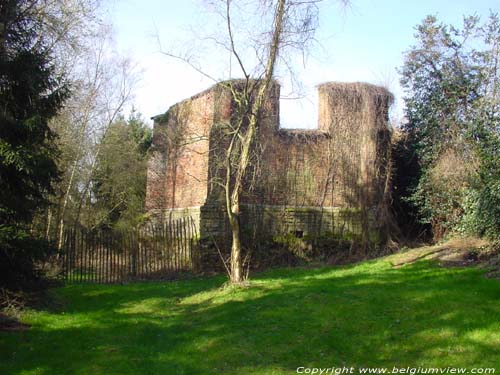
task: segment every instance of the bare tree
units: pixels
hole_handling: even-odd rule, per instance
[[[24,26],[27,32],[38,30],[33,35],[32,45],[41,45],[48,54],[57,74],[70,84],[71,94],[58,116],[51,120],[51,128],[58,136],[58,144],[61,154],[58,160],[58,166],[63,175],[63,179],[56,187],[57,195],[55,204],[47,208],[46,214],[40,212],[38,216],[45,216],[45,227],[44,231],[47,238],[56,232],[54,222],[63,223],[62,218],[71,199],[70,192],[75,185],[75,176],[81,165],[81,155],[85,154],[84,149],[91,143],[88,138],[90,130],[87,125],[91,119],[95,100],[100,97],[101,84],[92,84],[103,81],[105,50],[103,35],[108,38],[110,29],[103,23],[102,15],[101,0],[24,0],[17,3],[19,19],[25,19]],[[38,219],[37,217],[32,224],[32,229]],[[107,71],[113,65],[109,64]]]
[[[240,224],[239,220],[241,195],[248,187],[246,181],[252,156],[252,150],[256,148],[257,135],[262,121],[261,116],[265,102],[270,94],[276,72],[279,67],[286,69],[290,68],[286,58],[293,52],[307,53],[307,45],[314,41],[314,36],[317,26],[319,0],[296,1],[289,0],[244,2],[231,0],[211,1],[210,5],[223,20],[226,35],[210,36],[202,39],[214,43],[229,55],[228,74],[231,79],[234,73],[239,76],[239,80],[218,80],[200,66],[191,54],[179,54],[163,51],[168,56],[179,59],[188,64],[200,74],[213,80],[224,87],[230,92],[234,105],[231,122],[227,132],[228,140],[223,159],[223,176],[218,183],[223,187],[225,206],[232,234],[231,253],[229,271],[230,282],[237,284],[244,281]],[[248,14],[252,14],[257,17],[253,19]]]
[[[60,188],[58,200],[58,221],[57,232],[58,248],[62,247],[63,235],[65,223],[68,219],[67,213],[70,201],[74,209],[71,216],[72,221],[79,223],[81,219],[82,209],[87,199],[101,148],[102,142],[110,126],[117,118],[131,98],[133,89],[137,81],[137,73],[129,60],[114,53],[109,35],[109,29],[106,25],[102,27],[100,35],[92,39],[93,48],[86,50],[82,65],[76,69],[73,76],[75,88],[72,96],[60,116],[54,120],[53,124],[60,136],[61,148],[66,151],[61,168],[64,172],[64,178]]]

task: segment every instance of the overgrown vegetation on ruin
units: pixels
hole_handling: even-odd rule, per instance
[[[391,195],[392,157],[390,145],[391,132],[388,121],[388,111],[393,102],[393,95],[384,88],[375,86],[351,85],[348,96],[340,84],[324,84],[319,89],[327,93],[327,99],[326,106],[332,110],[331,117],[330,131],[332,135],[329,141],[329,148],[327,168],[333,179],[332,183],[335,184],[337,179],[345,186],[342,192],[335,191],[335,194],[342,194],[347,207],[352,207],[360,210],[361,228],[361,245],[366,255],[372,250],[373,242],[370,237],[374,220],[381,239],[377,242],[383,246],[397,233],[397,227],[391,211]],[[353,124],[362,130],[352,129]],[[364,119],[361,124],[358,119]],[[330,191],[334,195],[334,188]]]

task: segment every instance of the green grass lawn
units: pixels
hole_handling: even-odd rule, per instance
[[[54,296],[61,306],[51,311],[28,311],[22,319],[33,326],[26,332],[0,332],[0,374],[103,374],[294,374],[298,366],[324,367],[339,366],[372,366],[473,367],[494,367],[500,372],[500,281],[485,278],[482,270],[471,268],[441,268],[427,260],[398,268],[392,268],[387,258],[351,266],[310,269],[281,269],[254,275],[249,288],[221,288],[225,281],[225,277],[217,277],[165,283],[137,283],[126,285],[70,285],[54,290]]]

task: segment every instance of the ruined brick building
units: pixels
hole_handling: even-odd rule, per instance
[[[261,116],[255,158],[248,182],[249,189],[242,198],[241,222],[244,231],[252,231],[260,236],[291,234],[297,237],[315,237],[326,236],[381,241],[381,230],[387,210],[389,131],[387,121],[392,95],[383,88],[364,83],[326,83],[318,86],[319,104],[318,128],[314,130],[298,129],[292,130],[279,128],[279,85],[275,83],[270,93]],[[232,97],[224,85],[217,85],[173,106],[165,114],[154,117],[153,146],[148,168],[146,209],[157,220],[188,216],[193,217],[201,238],[224,236],[229,231],[220,187],[215,180],[220,166],[217,160],[225,148],[220,146],[224,125],[230,122],[233,108]]]

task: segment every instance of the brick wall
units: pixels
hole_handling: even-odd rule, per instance
[[[203,206],[206,200],[209,182],[208,176],[209,154],[209,139],[213,124],[221,116],[230,117],[230,104],[229,95],[222,90],[215,87],[177,104],[170,108],[167,113],[154,118],[153,144],[148,166],[148,173],[146,197],[146,209],[151,212],[157,213],[161,211],[182,208]]]

